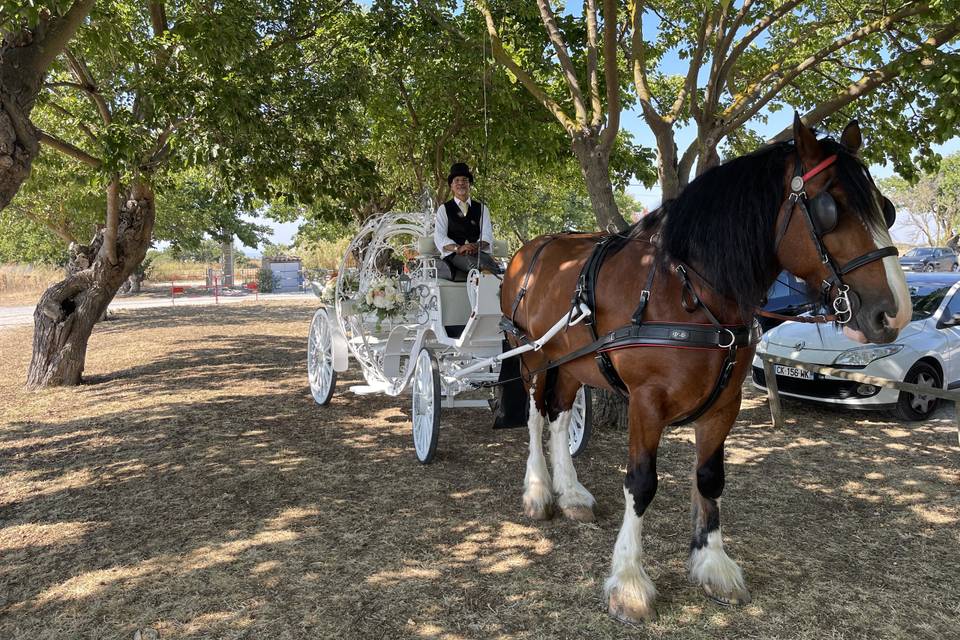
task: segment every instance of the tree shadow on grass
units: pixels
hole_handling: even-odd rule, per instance
[[[355,369],[345,374],[330,406],[318,407],[310,397],[305,378],[305,339],[261,333],[211,336],[215,345],[192,346],[186,336],[158,360],[106,374],[75,392],[72,416],[18,421],[0,428],[0,637],[127,635],[138,626],[156,626],[164,637],[622,637],[636,632],[607,618],[600,594],[623,509],[621,488],[626,452],[625,432],[598,430],[576,468],[599,501],[597,524],[580,525],[561,519],[534,523],[520,516],[526,430],[490,431],[487,410],[443,410],[438,455],[433,465],[418,465],[411,451],[406,398],[349,395],[342,390],[362,381]],[[957,485],[955,436],[943,420],[912,426],[789,407],[787,428],[772,429],[766,407],[748,390],[748,400],[727,443],[727,483],[722,518],[730,552],[743,565],[756,599],[748,608],[721,611],[708,604],[685,579],[692,429],[669,430],[659,449],[660,490],[644,521],[645,563],[660,590],[661,621],[646,633],[670,638],[865,636],[947,637],[960,583],[944,551],[956,548]]]

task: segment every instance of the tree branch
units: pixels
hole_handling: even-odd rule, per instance
[[[40,142],[86,164],[95,168],[99,168],[103,164],[102,160],[95,157],[70,143],[38,129],[38,137]]]
[[[103,243],[102,248],[110,265],[118,265],[117,246],[119,219],[120,200],[119,193],[119,176],[114,172],[107,187],[106,226],[104,230]]]
[[[726,22],[732,0],[721,2],[719,8],[719,15],[714,26],[707,35],[708,40],[713,33],[717,34],[716,40],[712,54],[711,68],[705,89],[704,102],[702,112],[711,115],[715,113],[721,92],[722,82],[719,75],[723,59],[721,51],[724,41]]]
[[[417,114],[402,78],[399,73],[394,76],[394,80],[396,81],[399,91],[411,119],[411,123],[414,128],[418,130],[420,129],[420,122]]]
[[[567,132],[573,133],[578,129],[577,125],[563,110],[535,81],[504,49],[491,13],[485,0],[477,0],[477,5],[484,17],[491,42],[491,51],[498,62],[506,67],[521,83],[525,88],[551,112]]]
[[[695,89],[698,74],[701,66],[711,20],[711,14],[705,11],[698,32],[697,44],[694,52],[691,57],[685,81],[677,97],[666,118],[670,122],[675,121],[679,116],[687,99]]]
[[[897,77],[907,65],[917,59],[923,67],[933,67],[936,63],[933,59],[925,57],[927,48],[937,49],[960,33],[960,17],[956,17],[940,31],[926,39],[920,47],[900,56],[883,66],[864,75],[860,80],[851,84],[833,98],[820,104],[802,117],[806,126],[813,126],[857,99]],[[767,142],[774,142],[791,139],[793,129],[790,125]]]
[[[37,56],[31,61],[31,65],[35,71],[42,73],[46,71],[65,48],[93,7],[95,0],[76,0],[68,11],[61,17],[52,19],[46,35],[37,47]]]
[[[548,0],[536,0],[540,10],[541,18],[558,59],[572,99],[577,120],[582,125],[586,125],[588,121],[582,93],[576,76],[576,72],[568,53],[566,44],[557,26],[553,12]]]
[[[718,73],[718,78],[722,83],[729,76],[730,72],[737,62],[740,56],[758,36],[762,33],[772,24],[788,13],[805,0],[786,0],[783,5],[775,9],[758,22],[747,34],[736,43]]]
[[[105,125],[109,125],[112,120],[111,114],[106,102],[102,95],[98,91],[97,86],[87,66],[83,60],[74,54],[70,49],[66,49],[65,52],[69,65],[75,77],[97,109]]]
[[[17,212],[37,224],[43,225],[68,245],[72,243],[77,243],[76,238],[71,234],[66,226],[54,224],[51,220],[37,215],[22,206],[14,205],[11,207]]]
[[[587,68],[590,90],[592,110],[591,125],[596,127],[602,123],[603,116],[599,90],[598,67],[597,36],[597,15],[596,0],[584,0],[583,11],[587,26]]]
[[[804,71],[819,64],[831,54],[876,32],[887,30],[898,21],[908,17],[929,11],[929,7],[925,1],[920,3],[905,5],[898,11],[862,27],[843,37],[839,38],[808,57],[783,74],[759,99],[754,100],[760,93],[762,87],[761,83],[754,84],[743,93],[735,98],[733,103],[724,111],[721,117],[726,121],[722,135],[735,129],[748,120]],[[770,73],[765,78],[770,78]]]
[[[644,116],[651,128],[656,124],[662,125],[667,123],[655,109],[652,100],[652,92],[650,88],[646,70],[645,44],[642,37],[642,24],[643,8],[640,0],[631,0],[630,7],[632,28],[631,45],[631,63],[635,85]]]
[[[55,101],[51,99],[47,103],[52,108],[67,118],[73,120],[77,119],[77,116]],[[93,143],[99,147],[99,140],[88,126],[82,122],[77,122],[78,127]]]
[[[620,128],[621,107],[619,94],[620,84],[617,54],[618,50],[617,27],[617,7],[616,0],[603,0],[604,13],[603,38],[604,67],[607,101],[607,122],[601,138],[600,147],[608,155],[612,149]]]

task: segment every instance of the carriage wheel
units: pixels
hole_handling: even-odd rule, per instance
[[[336,383],[336,374],[333,363],[333,348],[332,333],[326,309],[321,308],[317,310],[313,318],[309,335],[307,360],[308,378],[312,395],[316,402],[321,405],[325,405],[329,403],[334,391]]]
[[[421,464],[428,464],[433,458],[436,450],[439,432],[439,424],[441,397],[439,366],[436,358],[428,348],[422,348],[418,354],[413,375],[412,398],[412,415],[413,437],[416,457]]]
[[[574,457],[578,456],[585,450],[592,431],[592,394],[586,386],[582,386],[577,393],[572,409],[572,414],[568,429],[570,454]]]

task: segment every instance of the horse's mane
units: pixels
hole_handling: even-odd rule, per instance
[[[647,216],[631,229],[631,235],[658,229],[664,260],[674,259],[695,267],[720,295],[739,302],[745,311],[762,299],[777,268],[774,239],[777,214],[785,199],[784,178],[787,161],[794,150],[792,141],[766,146],[750,154],[736,158],[709,170],[692,181],[675,199],[664,202],[659,209]],[[869,227],[884,228],[882,214],[875,203],[870,179],[862,162],[840,144],[828,138],[819,141],[824,155],[837,154],[836,181],[843,189],[850,209],[863,214]]]

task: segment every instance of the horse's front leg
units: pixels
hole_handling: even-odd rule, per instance
[[[640,393],[635,393],[630,396],[629,413],[629,428],[630,449],[628,467],[623,489],[625,504],[623,522],[615,543],[611,573],[605,584],[609,613],[616,618],[633,623],[656,620],[657,615],[654,606],[656,588],[642,566],[642,518],[657,490],[656,453],[664,425],[660,417],[651,409],[652,403]]]
[[[529,450],[524,481],[523,506],[525,515],[535,519],[542,520],[549,519],[553,514],[553,495],[551,478],[543,451],[543,429],[545,418],[537,406],[535,389],[530,391],[530,405],[528,421],[529,441]]]
[[[550,455],[553,472],[553,488],[557,497],[557,501],[565,516],[579,522],[593,522],[595,518],[593,510],[595,500],[591,493],[580,483],[575,469],[569,447],[569,426],[572,415],[572,410],[563,411],[550,425]]]
[[[696,424],[696,459],[694,477],[692,484],[692,518],[693,530],[689,563],[691,581],[701,585],[707,596],[720,604],[733,605],[749,603],[751,599],[741,569],[725,552],[721,535],[719,501],[725,484],[723,443],[739,412],[740,400],[739,395],[732,403]]]

